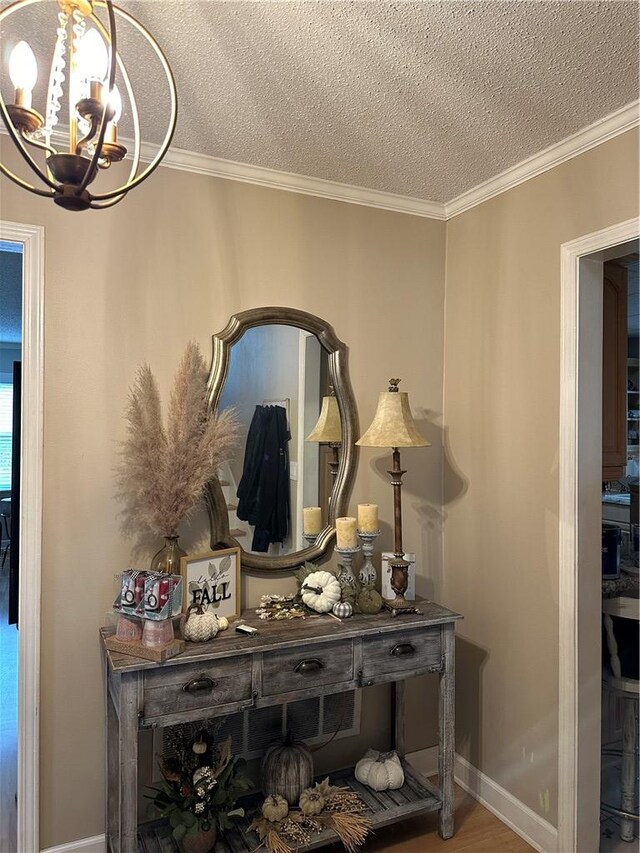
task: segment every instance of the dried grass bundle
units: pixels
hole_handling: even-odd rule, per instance
[[[187,519],[203,495],[205,485],[216,475],[222,463],[228,461],[236,447],[238,425],[232,410],[226,410],[216,417],[209,413],[207,389],[207,369],[198,345],[190,341],[176,375],[169,403],[166,430],[163,424],[161,402],[156,381],[148,365],[142,366],[137,373],[126,408],[127,436],[120,449],[120,459],[116,471],[117,496],[123,503],[124,529],[127,534],[146,532],[164,536],[177,536],[180,523]]]
[[[337,812],[332,814],[331,821],[332,826],[346,850],[350,853],[355,853],[363,845],[372,826],[371,822],[368,818],[361,814]]]

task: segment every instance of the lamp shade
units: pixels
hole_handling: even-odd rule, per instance
[[[355,443],[360,446],[373,447],[412,447],[430,446],[429,442],[419,433],[414,422],[409,405],[408,394],[397,390],[397,380],[392,380],[391,384],[392,390],[380,393],[377,410],[371,425],[362,437]]]
[[[310,442],[333,443],[340,443],[342,439],[341,421],[337,403],[337,398],[334,396],[324,396],[321,411],[317,422],[314,428],[306,440]]]

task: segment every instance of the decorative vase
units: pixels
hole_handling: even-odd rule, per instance
[[[180,847],[183,853],[209,853],[214,849],[217,838],[217,827],[214,823],[209,830],[204,830],[200,829],[194,834],[187,833],[180,841]]]
[[[180,574],[180,559],[187,554],[179,545],[177,536],[165,536],[165,545],[156,553],[152,559],[150,569],[153,572],[158,572],[170,574]]]

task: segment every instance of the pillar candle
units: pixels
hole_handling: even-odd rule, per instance
[[[322,515],[320,507],[305,507],[303,510],[303,530],[305,535],[319,534],[322,529]]]
[[[358,547],[357,526],[357,519],[353,517],[336,518],[336,536],[338,549],[352,549]]]
[[[358,504],[358,529],[362,532],[378,532],[379,528],[378,511],[378,505],[374,504]]]

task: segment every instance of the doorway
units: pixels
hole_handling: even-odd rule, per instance
[[[11,853],[17,849],[17,760],[18,726],[18,592],[19,481],[21,402],[23,248],[21,243],[0,242],[0,853]]]
[[[19,628],[17,634],[17,740],[16,773],[15,844],[12,850],[39,851],[39,693],[41,545],[42,529],[43,391],[44,233],[43,227],[0,220],[0,243],[17,244],[22,247],[22,306],[21,315],[22,337],[22,385],[19,401],[21,411],[29,414],[20,421],[19,432],[20,506],[17,513],[13,505],[14,493],[12,489],[10,554],[18,559],[20,581],[16,607]],[[16,467],[16,460],[12,457],[12,474]]]
[[[640,232],[638,220],[632,219],[561,246],[561,353],[559,467],[559,662],[558,851],[597,851],[599,846],[601,716],[600,711],[601,668],[601,556],[602,414],[602,297],[604,261],[617,254],[613,248],[637,239]]]
[[[638,850],[638,822],[625,818],[620,810],[637,813],[637,793],[634,801],[636,761],[633,757],[633,732],[636,727],[640,606],[638,595],[638,428],[640,420],[638,268],[639,264],[638,240],[618,250],[617,256],[604,262],[603,337],[603,390],[602,599],[604,627],[602,645],[603,669],[602,712],[600,853],[626,853],[633,839]]]

